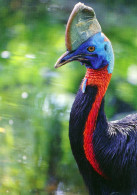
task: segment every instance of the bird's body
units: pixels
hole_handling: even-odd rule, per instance
[[[104,34],[100,32],[101,29],[97,21],[93,10],[83,4],[79,3],[75,7],[68,22],[66,35],[67,44],[66,44],[68,51],[56,62],[56,68],[76,59],[86,66],[87,70],[86,74],[81,84],[72,107],[69,124],[69,135],[72,151],[89,192],[90,195],[137,195],[137,114],[130,115],[121,120],[112,122],[107,121],[104,111],[104,97],[111,78],[114,65],[114,59],[113,50],[110,42]],[[81,25],[84,25],[79,27],[79,21],[82,21]],[[75,31],[79,33],[75,37]],[[72,31],[72,35],[69,33]]]
[[[97,101],[97,97],[99,92],[98,86],[91,84],[87,85],[86,89],[86,93],[82,93],[82,89],[80,87],[73,104],[70,116],[69,134],[71,146],[73,153],[78,165],[80,171],[89,190],[91,195],[109,195],[112,193],[117,192],[121,195],[137,195],[137,171],[136,173],[137,149],[136,147],[137,143],[137,114],[129,116],[121,120],[113,122],[108,122],[105,115],[104,110],[104,96]],[[91,120],[88,125],[92,125],[94,119],[94,125],[90,128],[86,129],[87,119]],[[85,144],[87,144],[87,149],[87,153],[89,153],[89,158],[85,151],[86,149],[86,145],[84,148],[84,139],[86,139]],[[98,111],[95,113],[93,109],[94,105]],[[102,79],[104,79],[105,75],[102,75]]]

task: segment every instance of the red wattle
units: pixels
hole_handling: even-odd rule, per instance
[[[113,74],[109,74],[107,70],[107,66],[98,70],[88,69],[87,70],[85,77],[86,79],[87,77],[87,85],[96,86],[97,86],[98,90],[95,100],[90,111],[86,122],[84,131],[83,135],[84,141],[84,149],[85,155],[87,159],[92,166],[95,171],[102,176],[106,177],[102,170],[100,168],[99,164],[96,159],[94,151],[93,139],[93,135],[94,131],[95,131],[97,118],[101,103],[106,91],[111,78],[111,75]]]

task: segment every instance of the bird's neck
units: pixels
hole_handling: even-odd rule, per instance
[[[94,98],[94,101],[92,105],[91,109],[89,113],[86,121],[84,130],[83,135],[83,142],[84,152],[87,159],[90,163],[95,171],[99,173],[101,175],[103,175],[102,171],[101,171],[98,163],[95,156],[94,149],[93,138],[94,132],[96,129],[96,125],[99,112],[102,101],[107,89],[111,78],[111,74],[109,74],[107,70],[107,66],[98,70],[88,69],[87,70],[84,80],[87,79],[87,81],[86,85],[88,86],[95,87],[96,85],[97,91],[97,92]],[[85,92],[86,94],[86,91]]]
[[[107,72],[109,71],[107,70],[108,66],[106,66],[102,68],[97,70],[92,69],[88,68],[87,69],[84,79],[87,79],[87,85],[93,86],[97,86],[99,92],[100,90],[101,94],[99,95],[104,96],[105,94],[110,81],[112,74]]]
[[[104,174],[100,168],[99,162],[97,161],[95,153],[99,151],[98,145],[96,140],[96,136],[102,139],[102,134],[104,137],[106,133],[105,129],[107,129],[107,123],[106,118],[104,112],[104,107],[103,98],[107,89],[109,82],[111,78],[111,74],[108,74],[107,67],[107,66],[103,68],[98,70],[88,69],[82,83],[80,88],[77,94],[71,110],[70,116],[69,127],[69,135],[71,146],[73,153],[83,177],[87,178],[90,177],[91,173],[93,169],[99,174],[104,176]],[[85,81],[86,79],[86,84],[85,93],[83,93],[83,82],[85,86]]]

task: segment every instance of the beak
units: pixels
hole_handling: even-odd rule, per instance
[[[62,66],[69,62],[72,62],[70,61],[74,60],[74,55],[72,54],[73,52],[68,51],[64,53],[57,61],[55,65],[55,68],[57,68]]]
[[[74,52],[76,51],[68,51],[64,53],[57,61],[55,65],[55,68],[61,67],[62,66],[69,62],[76,60],[78,61],[83,60],[82,55],[78,55]]]

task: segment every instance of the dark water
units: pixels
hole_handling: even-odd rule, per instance
[[[83,77],[85,72],[85,68],[80,66],[79,63],[73,63],[58,70],[54,70],[54,65],[57,59],[65,50],[64,37],[66,20],[75,2],[72,2],[68,5],[67,1],[24,1],[24,4],[20,1],[10,1],[1,1],[0,16],[1,24],[0,33],[0,194],[8,194],[12,195],[19,194],[24,195],[33,194],[40,195],[47,194],[64,195],[87,194],[86,190],[71,152],[68,136],[68,122],[70,109],[80,82]],[[130,23],[129,25],[128,21],[132,21],[134,25],[136,20],[136,15],[129,12],[128,19],[123,19],[119,26],[114,20],[112,16],[118,17],[114,11],[109,11],[111,21],[100,23],[106,27],[102,28],[112,41],[114,48],[116,58],[115,59],[116,64],[112,80],[106,98],[106,111],[109,118],[120,112],[130,112],[137,109],[137,103],[136,99],[137,93],[136,89],[137,85],[137,81],[136,77],[137,71],[137,57],[135,52],[137,48],[137,29]],[[99,10],[102,4],[93,5]],[[121,14],[119,17],[126,16]]]

